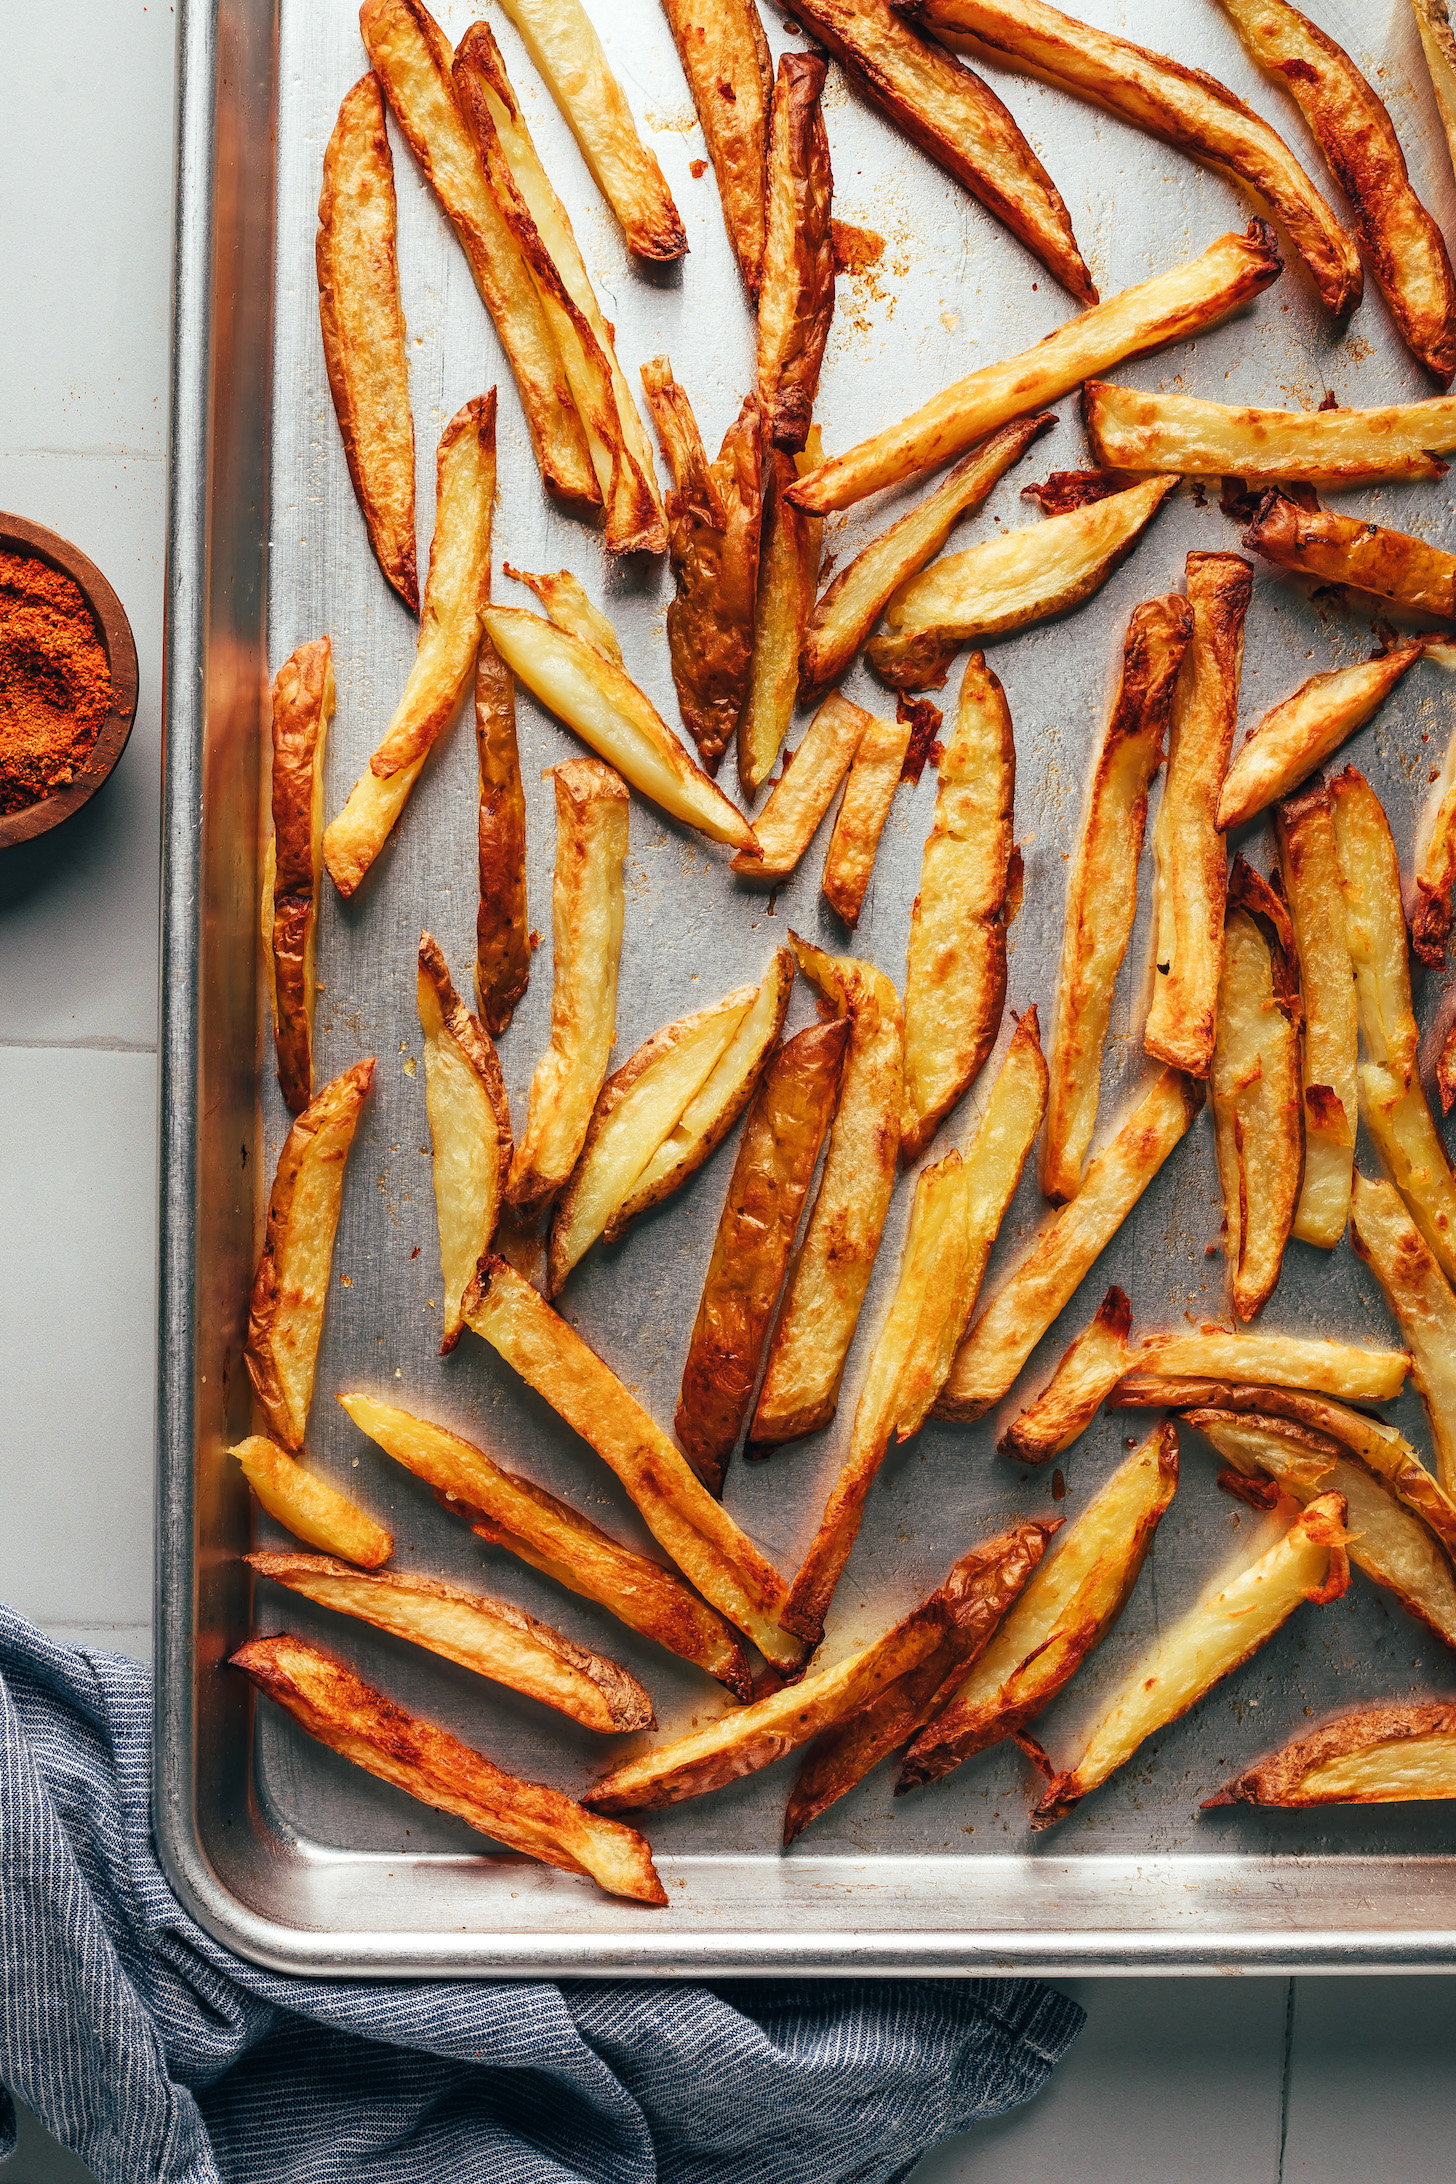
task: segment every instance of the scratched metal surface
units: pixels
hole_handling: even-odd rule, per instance
[[[1048,1836],[1030,1837],[1031,1769],[1006,1745],[906,1800],[882,1766],[784,1857],[777,1845],[791,1762],[648,1822],[672,1909],[650,1914],[518,1860],[478,1860],[471,1832],[367,1778],[261,1708],[252,1785],[208,1751],[244,1718],[203,1677],[197,1829],[220,1890],[202,1909],[253,1954],[314,1968],[734,1968],[1349,1962],[1441,1961],[1456,1923],[1456,1873],[1444,1810],[1200,1817],[1199,1800],[1239,1766],[1337,1704],[1456,1691],[1456,1660],[1358,1574],[1345,1603],[1300,1611],[1274,1642]],[[474,735],[465,717],[445,737],[372,877],[350,905],[324,893],[318,1038],[321,1076],[373,1052],[380,1065],[352,1156],[317,1384],[309,1459],[394,1528],[399,1566],[497,1592],[622,1659],[648,1683],[666,1733],[717,1712],[717,1687],[502,1553],[483,1549],[348,1423],[331,1394],[362,1386],[457,1428],[638,1543],[647,1536],[607,1469],[474,1337],[438,1359],[440,1285],[413,969],[420,926],[433,929],[466,991],[476,907]],[[341,94],[364,68],[352,0],[315,0],[281,10],[267,643],[270,670],[303,638],[331,633],[338,686],[326,805],[334,813],[381,735],[414,654],[414,625],[375,570],[349,481],[320,356],[312,250],[321,155]],[[1011,237],[830,70],[826,104],[839,214],[884,236],[880,263],[842,279],[817,412],[828,450],[843,448],[972,367],[1024,348],[1069,316],[1068,298]],[[1216,1172],[1205,1114],[1037,1350],[1010,1403],[973,1430],[931,1427],[884,1466],[829,1624],[826,1660],[876,1632],[920,1598],[968,1544],[1014,1516],[1051,1509],[1049,1481],[993,1456],[994,1441],[1114,1280],[1130,1293],[1137,1331],[1225,1312]],[[752,380],[752,331],[680,66],[656,0],[596,7],[606,47],[684,215],[692,250],[679,272],[636,267],[509,24],[493,19],[530,123],[571,216],[629,372],[665,348],[713,446]],[[818,894],[829,821],[774,900],[731,877],[725,856],[633,797],[616,1053],[622,1059],[658,1024],[757,974],[789,927],[870,957],[902,986],[907,929],[936,782],[898,793],[852,943]],[[663,618],[670,580],[663,564],[609,567],[599,539],[543,497],[513,384],[460,252],[392,122],[418,463],[421,567],[433,519],[433,450],[457,405],[494,382],[501,401],[496,563],[574,570],[615,620],[630,671],[675,723]],[[1101,593],[1074,616],[988,647],[1015,720],[1025,901],[1010,940],[1009,1013],[1035,1002],[1050,1033],[1068,857],[1130,607],[1181,582],[1185,551],[1238,544],[1216,498],[1182,489]],[[1239,189],[1056,90],[987,69],[1061,188],[1104,296],[1190,255],[1252,211]],[[1194,343],[1118,369],[1133,384],[1303,407],[1427,394],[1372,284],[1348,332],[1331,329],[1297,264],[1251,310]],[[675,1199],[573,1273],[562,1309],[667,1423],[733,1154],[731,1144]],[[256,1628],[290,1627],[341,1647],[372,1680],[524,1774],[580,1791],[607,1754],[590,1733],[385,1637],[259,1587]],[[1186,1436],[1181,1484],[1128,1611],[1038,1731],[1063,1760],[1110,1688],[1173,1614],[1268,1542],[1260,1521],[1215,1491],[1212,1452]],[[726,1503],[787,1575],[798,1563],[846,1444],[856,1391],[893,1285],[911,1190],[899,1185],[833,1426],[758,1466],[732,1465]],[[1423,196],[1452,233],[1456,189],[1403,0],[1322,0],[1313,13],[1380,81]],[[1365,655],[1373,621],[1258,567],[1246,636],[1243,725],[1315,670]],[[573,753],[572,738],[520,694],[532,921],[544,931],[528,994],[499,1048],[518,1128],[549,1015],[552,809],[541,770]],[[1441,669],[1421,665],[1348,750],[1384,797],[1403,856],[1453,715]],[[1263,1327],[1392,1340],[1382,1303],[1345,1242],[1332,1256],[1293,1243]],[[1177,49],[1251,98],[1340,202],[1292,106],[1258,77],[1212,0],[1177,12]],[[1151,863],[1145,854],[1137,927],[1117,991],[1099,1137],[1153,1073],[1142,1052]],[[954,544],[1038,519],[1021,486],[1087,459],[1074,397]],[[1062,1516],[1076,1517],[1145,1420],[1105,1416],[1068,1455]],[[1361,493],[1348,504],[1437,540],[1451,531],[1446,481]],[[201,1553],[217,1565],[245,1544],[243,1498],[225,1481],[205,1501]],[[1000,1283],[1045,1210],[1028,1175],[995,1250],[984,1295]],[[1090,18],[1158,45],[1173,20],[1150,0],[1087,0]],[[842,564],[888,516],[889,495],[829,522],[824,547]],[[264,1046],[259,1183],[269,1177],[287,1121]],[[926,1157],[969,1139],[979,1100],[973,1089]],[[1425,1452],[1430,1440],[1413,1397],[1390,1414]],[[857,667],[848,694],[881,711],[888,697]],[[1429,1026],[1442,981],[1425,977],[1417,1005]],[[812,996],[799,982],[789,1029],[812,1020]],[[775,52],[804,41],[769,10]],[[240,1627],[198,1633],[210,1661]],[[455,3],[441,17],[457,40],[474,10]],[[1240,845],[1268,864],[1259,825]]]

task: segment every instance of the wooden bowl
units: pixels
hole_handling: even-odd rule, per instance
[[[73,781],[17,812],[0,816],[0,848],[32,839],[62,823],[84,804],[110,775],[130,737],[138,699],[137,655],[130,624],[119,599],[99,569],[73,545],[54,532],[16,516],[0,513],[0,552],[32,556],[70,577],[80,589],[98,626],[107,655],[111,679],[111,705],[83,767]]]

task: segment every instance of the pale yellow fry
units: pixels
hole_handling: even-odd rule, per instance
[[[1438,109],[1454,167],[1456,163],[1456,41],[1450,22],[1447,0],[1411,0]]]
[[[1419,1034],[1413,1011],[1399,864],[1388,821],[1378,798],[1362,775],[1348,767],[1331,785],[1337,859],[1348,943],[1354,966],[1361,1036],[1369,1060],[1383,1067],[1398,1084],[1410,1083],[1415,1077]]]
[[[1270,943],[1254,917],[1238,905],[1230,910],[1225,926],[1223,964],[1218,993],[1217,1031],[1210,1073],[1215,1143],[1224,1201],[1224,1249],[1234,1310],[1240,1320],[1250,1320],[1268,1299],[1277,1283],[1299,1192],[1303,1141],[1298,1028],[1291,1009],[1276,992]]]
[[[1150,393],[1095,380],[1084,389],[1085,421],[1093,459],[1104,468],[1124,472],[1172,472],[1277,483],[1296,481],[1335,485],[1379,478],[1435,478],[1446,469],[1440,458],[1456,449],[1456,400],[1446,395],[1408,404],[1288,411],[1207,401],[1177,392]]]
[[[1424,640],[1413,638],[1365,662],[1318,674],[1270,711],[1251,729],[1225,778],[1219,802],[1217,825],[1225,831],[1246,823],[1273,802],[1299,786],[1373,716],[1404,674],[1425,652]]]
[[[1352,1241],[1357,1254],[1371,1267],[1410,1351],[1410,1370],[1429,1417],[1442,1483],[1448,1495],[1456,1495],[1456,1296],[1393,1186],[1355,1173],[1351,1205]]]
[[[304,1543],[367,1569],[375,1569],[388,1560],[393,1551],[393,1536],[333,1486],[305,1471],[299,1461],[262,1435],[249,1436],[228,1452],[236,1458],[261,1506],[268,1514]]]
[[[1411,1360],[1405,1351],[1378,1351],[1343,1343],[1284,1335],[1235,1334],[1212,1326],[1196,1332],[1148,1337],[1129,1357],[1129,1372],[1155,1374],[1167,1379],[1190,1376],[1314,1391],[1354,1403],[1383,1403],[1398,1398]]]
[[[1343,1715],[1306,1738],[1296,1740],[1225,1786],[1205,1807],[1245,1802],[1257,1805],[1296,1807],[1342,1803],[1400,1802],[1456,1798],[1456,1708],[1442,1702],[1410,1706],[1380,1705]],[[1414,0],[1418,8],[1434,0]]]
[[[1000,1452],[1023,1462],[1039,1463],[1065,1451],[1085,1431],[1102,1403],[1129,1368],[1130,1303],[1124,1292],[1112,1286],[1092,1319],[1064,1353],[1045,1389],[1008,1429],[999,1445]]]
[[[508,1100],[496,1051],[485,1027],[459,1002],[442,953],[431,934],[421,934],[416,1002],[424,1038],[427,1112],[431,1130],[433,1179],[441,1250],[443,1299],[441,1355],[455,1346],[463,1324],[458,1303],[480,1257],[493,1239],[511,1163],[512,1139]]]
[[[873,716],[833,691],[823,702],[796,750],[790,754],[755,824],[756,852],[744,850],[733,859],[732,870],[748,875],[782,877],[793,871],[812,839],[852,761],[866,730],[873,726]]]
[[[624,665],[620,644],[612,623],[591,601],[580,581],[567,569],[552,573],[535,573],[518,569],[503,562],[503,574],[526,585],[536,594],[554,625],[602,654],[619,668]]]
[[[851,929],[857,925],[873,870],[876,852],[902,773],[913,724],[910,718],[894,721],[872,720],[855,751],[825,859],[822,892],[838,916]]]
[[[1321,785],[1273,809],[1274,836],[1296,944],[1305,1024],[1301,1058],[1306,1156],[1292,1233],[1300,1240],[1328,1249],[1340,1242],[1348,1217],[1358,1093],[1356,1073],[1357,1007],[1335,841],[1333,807],[1328,790]]]

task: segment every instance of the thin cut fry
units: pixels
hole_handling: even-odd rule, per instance
[[[324,760],[328,724],[334,711],[335,689],[330,640],[326,637],[298,647],[275,676],[272,693],[272,756],[271,805],[273,822],[265,884],[265,943],[280,1088],[292,1113],[303,1112],[313,1095],[313,1030],[316,1002],[316,934],[322,867]]]
[[[1235,859],[1224,936],[1223,967],[1218,991],[1216,1039],[1210,1073],[1215,1143],[1224,1200],[1223,1243],[1235,1316],[1247,1322],[1263,1307],[1277,1283],[1299,1193],[1303,1148],[1298,991],[1288,949],[1292,942],[1286,907],[1240,857]]]
[[[1205,1800],[1203,1810],[1238,1803],[1284,1808],[1451,1799],[1456,1796],[1456,1705],[1434,1702],[1416,1705],[1379,1705],[1342,1715],[1308,1737],[1294,1740]]]
[[[1450,24],[1447,0],[1411,0],[1432,86],[1454,167],[1456,163],[1456,40]]]
[[[1358,1093],[1356,1072],[1357,1008],[1335,841],[1332,798],[1322,783],[1273,808],[1273,830],[1297,951],[1305,1027],[1302,1056],[1305,1152],[1303,1173],[1292,1232],[1297,1239],[1328,1249],[1340,1242],[1348,1217]]]
[[[1413,949],[1422,962],[1437,967],[1445,962],[1452,912],[1452,889],[1456,882],[1456,732],[1449,738],[1441,775],[1433,791],[1434,803],[1424,814],[1417,835],[1418,858],[1415,874],[1415,905],[1411,928]],[[1448,1112],[1452,1104],[1443,1082],[1443,1108]]]
[[[732,861],[732,870],[751,877],[783,877],[793,871],[812,840],[867,731],[875,726],[872,715],[835,692],[826,697],[796,750],[785,754],[784,765],[755,824],[756,851],[743,850]]]
[[[503,1033],[528,985],[531,955],[526,890],[525,804],[516,731],[514,680],[488,637],[482,635],[476,663],[475,709],[479,775],[478,861],[480,874],[475,981],[479,1013],[489,1033]]]
[[[823,524],[787,502],[788,485],[823,459],[819,426],[811,425],[804,450],[792,456],[770,447],[765,468],[763,527],[759,560],[752,656],[748,692],[738,726],[737,759],[740,784],[750,799],[768,775],[789,727],[798,693],[800,652],[817,588]]]
[[[1410,1351],[1411,1374],[1428,1414],[1442,1483],[1448,1495],[1456,1496],[1456,1295],[1392,1186],[1356,1172],[1352,1191],[1351,1232],[1355,1252],[1371,1267]]]
[[[422,931],[418,959],[417,1004],[424,1041],[427,1109],[433,1149],[433,1177],[441,1251],[443,1294],[442,1356],[455,1347],[463,1324],[458,1302],[481,1254],[491,1246],[511,1165],[512,1137],[509,1106],[498,1058],[488,1031],[460,1004],[442,952],[431,934]]]
[[[1211,402],[1176,391],[1152,393],[1094,380],[1083,389],[1083,407],[1089,445],[1097,462],[1117,472],[1176,472],[1185,476],[1230,476],[1273,484],[1288,481],[1335,485],[1390,478],[1436,478],[1448,468],[1441,458],[1456,449],[1456,401],[1446,395],[1415,403],[1293,411]]]
[[[1225,831],[1243,825],[1276,800],[1297,788],[1345,742],[1371,719],[1406,671],[1425,654],[1425,640],[1416,638],[1397,643],[1363,663],[1315,675],[1265,715],[1248,734],[1225,779],[1220,797],[1217,824]]]
[[[253,1434],[231,1449],[262,1508],[297,1538],[327,1554],[373,1571],[387,1561],[393,1552],[393,1536],[335,1488],[304,1469],[297,1460],[264,1436]]]
[[[772,61],[755,0],[664,0],[665,12],[688,81],[718,185],[727,232],[752,300],[759,295],[765,239],[768,120],[773,87]]]
[[[532,573],[503,562],[503,573],[513,580],[525,584],[536,594],[551,621],[558,627],[599,652],[618,667],[624,666],[620,644],[613,626],[604,613],[593,604],[582,585],[572,572],[564,569],[554,573]]]
[[[1456,619],[1456,556],[1416,538],[1325,509],[1306,510],[1273,489],[1261,501],[1254,522],[1243,535],[1242,544],[1269,561],[1332,584],[1345,585],[1397,603],[1413,612],[1448,620]]]
[[[828,138],[820,105],[828,66],[818,52],[781,55],[770,118],[765,249],[758,305],[757,376],[766,436],[774,447],[792,455],[805,448],[835,297],[835,270],[831,220],[833,185]]]
[[[1110,1409],[1128,1400],[1132,1382],[1153,1375],[1164,1381],[1191,1378],[1311,1391],[1353,1403],[1384,1403],[1398,1398],[1411,1360],[1405,1351],[1377,1351],[1337,1342],[1278,1335],[1235,1333],[1208,1325],[1196,1332],[1148,1337],[1129,1357],[1129,1379],[1119,1384],[1107,1401]]]
[[[984,1110],[964,1155],[968,1185],[968,1223],[971,1246],[971,1281],[973,1310],[991,1254],[1045,1114],[1048,1086],[1036,1008],[1030,1006],[1022,1015],[1007,1046]]]
[[[857,925],[873,870],[876,851],[900,780],[914,720],[909,715],[901,721],[872,720],[857,746],[826,855],[821,891],[836,913],[851,930]]]
[[[998,1445],[1001,1453],[1022,1462],[1037,1464],[1065,1451],[1087,1428],[1103,1401],[1126,1373],[1129,1359],[1130,1303],[1123,1290],[1112,1286],[1091,1321],[1074,1340],[1060,1360],[1050,1381],[1031,1405],[1011,1425]]]

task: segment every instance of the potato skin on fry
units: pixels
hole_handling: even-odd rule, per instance
[[[1260,503],[1254,522],[1243,534],[1242,544],[1272,563],[1397,602],[1413,611],[1456,620],[1456,556],[1413,537],[1328,510],[1305,511],[1273,488]]]
[[[1352,1803],[1397,1802],[1456,1796],[1456,1706],[1439,1701],[1413,1705],[1381,1704],[1341,1715],[1310,1735],[1291,1741],[1204,1801],[1203,1810],[1239,1803],[1284,1808]]]
[[[775,449],[793,455],[805,447],[835,299],[835,269],[831,222],[833,183],[828,138],[820,105],[827,69],[822,55],[812,52],[780,56],[770,120],[765,248],[758,306],[758,393],[767,437]]]
[[[737,761],[740,784],[750,799],[766,778],[785,738],[799,693],[799,662],[818,580],[823,524],[786,500],[789,485],[822,458],[818,428],[811,426],[805,450],[793,457],[770,447],[764,473],[764,506],[749,682],[737,729]]]
[[[1210,1073],[1216,1149],[1224,1199],[1224,1244],[1235,1316],[1247,1322],[1261,1309],[1276,1285],[1298,1198],[1303,1154],[1297,983],[1279,935],[1264,912],[1273,892],[1236,856],[1229,892],[1214,1050]],[[1284,928],[1288,932],[1288,913],[1279,901]]]
[[[316,999],[316,942],[319,892],[322,878],[322,815],[325,742],[336,699],[330,640],[326,637],[298,647],[275,676],[272,693],[272,772],[273,864],[271,910],[268,921],[278,1081],[290,1111],[301,1114],[313,1096],[312,1041]]]
[[[1217,824],[1225,832],[1246,823],[1271,803],[1300,786],[1351,735],[1368,722],[1408,669],[1424,656],[1427,641],[1417,638],[1397,643],[1363,663],[1317,674],[1269,712],[1251,729],[1226,776],[1220,794]]]
[[[511,1164],[512,1138],[509,1106],[498,1058],[488,1032],[461,1004],[437,941],[424,931],[418,949],[417,1006],[425,1043],[426,1102],[432,1142],[432,1168],[440,1237],[444,1307],[441,1356],[453,1349],[464,1326],[458,1302],[479,1258],[493,1240]]]
[[[1018,1461],[1036,1464],[1064,1451],[1087,1428],[1102,1402],[1127,1370],[1131,1307],[1125,1292],[1112,1285],[1094,1316],[1063,1355],[1045,1389],[1007,1430],[998,1446],[999,1452]]]
[[[330,1484],[305,1470],[296,1459],[260,1434],[247,1437],[228,1452],[236,1458],[261,1506],[276,1521],[308,1545],[369,1570],[377,1569],[393,1554],[393,1536]]]
[[[751,878],[782,877],[793,871],[813,838],[866,733],[874,726],[873,716],[835,691],[828,693],[797,748],[786,755],[781,771],[755,824],[756,849],[740,851],[731,864],[735,872]]]
[[[482,636],[476,662],[475,711],[480,784],[478,830],[479,890],[475,983],[480,1014],[488,1032],[497,1036],[508,1027],[516,1005],[527,989],[531,959],[526,890],[525,804],[516,732],[514,680],[488,636]]]
[[[1442,1483],[1448,1495],[1456,1494],[1456,1296],[1394,1186],[1355,1171],[1351,1205],[1351,1241],[1357,1256],[1370,1266],[1410,1350],[1411,1374],[1428,1414]]]
[[[1304,1027],[1302,1055],[1305,1143],[1304,1167],[1292,1233],[1300,1240],[1331,1249],[1344,1233],[1348,1215],[1356,1114],[1358,1110],[1356,1001],[1336,852],[1332,798],[1321,782],[1273,808],[1273,833],[1298,956]]]
[[[874,720],[862,736],[851,765],[825,861],[821,892],[844,924],[851,930],[857,925],[872,874],[876,850],[899,783],[910,740],[914,716],[907,714],[903,720],[889,721]]]
[[[1411,928],[1412,946],[1417,957],[1426,965],[1439,966],[1445,963],[1452,913],[1452,888],[1456,881],[1456,781],[1452,777],[1456,751],[1456,734],[1448,743],[1443,773],[1434,793],[1437,800],[1427,826],[1422,827],[1418,836],[1419,856],[1415,877],[1416,896]],[[1442,1082],[1443,1111],[1448,1112],[1452,1103]]]
[[[765,241],[768,120],[773,88],[773,65],[755,0],[662,0],[695,105],[717,181],[727,232],[752,300],[759,296]]]

